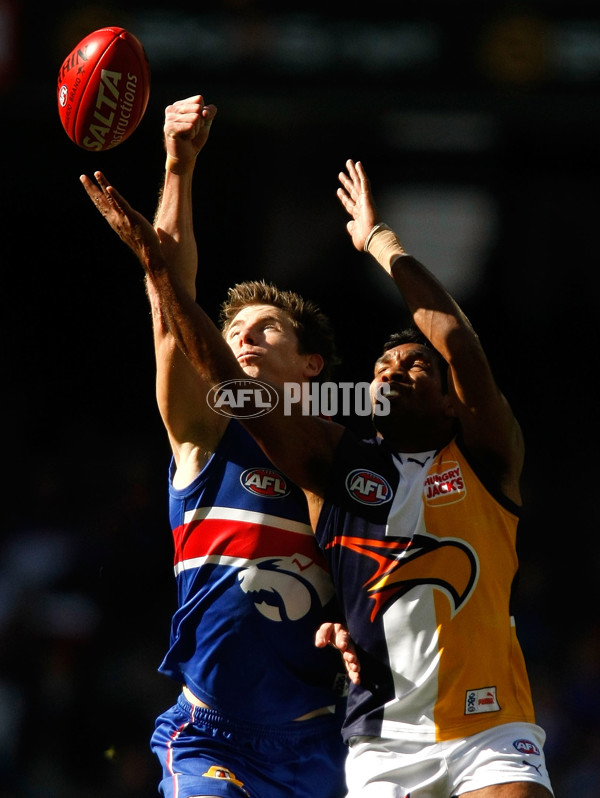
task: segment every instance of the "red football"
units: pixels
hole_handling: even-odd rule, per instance
[[[70,139],[79,146],[89,151],[102,151],[110,149],[125,141],[136,129],[143,117],[148,103],[150,88],[150,72],[148,60],[141,42],[133,35],[122,27],[106,27],[93,32],[80,41],[67,57],[59,70],[57,88],[58,109],[61,122]]]

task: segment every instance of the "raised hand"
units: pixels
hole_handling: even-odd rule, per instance
[[[178,168],[189,168],[194,162],[196,157],[207,141],[212,122],[217,112],[217,108],[213,105],[204,105],[203,95],[197,95],[178,101],[165,108],[164,140],[167,157],[167,168],[173,171]]]
[[[98,171],[94,173],[96,184],[87,175],[81,175],[80,180],[86,192],[99,212],[124,243],[130,248],[140,261],[145,268],[151,259],[155,260],[162,259],[159,236],[153,226],[142,214],[135,210],[115,188],[111,186],[103,173]]]
[[[361,162],[349,160],[346,163],[347,174],[341,171],[338,176],[343,188],[337,189],[337,195],[345,209],[352,218],[347,224],[347,229],[357,250],[362,251],[366,240],[372,229],[379,221],[374,202],[371,195],[370,183]]]

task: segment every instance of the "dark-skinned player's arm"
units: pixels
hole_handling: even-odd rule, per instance
[[[345,172],[339,174],[341,185],[338,196],[351,219],[346,226],[356,249],[369,252],[391,277],[399,290],[417,326],[449,364],[449,385],[455,413],[460,422],[464,441],[467,448],[495,477],[504,494],[516,504],[521,504],[519,481],[523,465],[524,448],[521,430],[509,404],[497,385],[485,353],[478,337],[459,305],[431,272],[414,258],[405,252],[396,233],[380,220],[371,192],[369,180],[361,163],[348,160]]]

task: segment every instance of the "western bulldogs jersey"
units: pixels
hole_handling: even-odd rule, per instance
[[[499,724],[517,721],[535,722],[528,678],[509,607],[517,563],[515,544],[519,508],[489,492],[472,468],[455,440],[438,452],[403,455],[392,453],[381,440],[360,441],[346,431],[337,449],[331,480],[317,528],[317,538],[327,556],[333,578],[361,664],[361,685],[350,685],[344,736],[369,735],[426,741],[444,741],[467,736]]]
[[[340,620],[328,569],[311,530],[305,498],[300,490],[275,469],[246,431],[235,421],[230,421],[220,444],[199,476],[186,489],[173,488],[174,463],[170,467],[169,494],[170,517],[174,540],[178,606],[172,621],[170,647],[159,670],[188,687],[200,700],[229,717],[258,722],[284,723],[320,707],[338,704],[345,685],[341,655],[331,647],[316,649],[313,636],[322,622]]]

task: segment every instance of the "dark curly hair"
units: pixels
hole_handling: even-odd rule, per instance
[[[433,346],[429,340],[417,327],[410,326],[401,330],[390,335],[390,336],[383,346],[382,354],[389,350],[406,343],[412,343],[419,344],[425,347],[433,353],[437,362],[442,382],[442,388],[445,394],[448,392],[448,363],[442,356]]]

